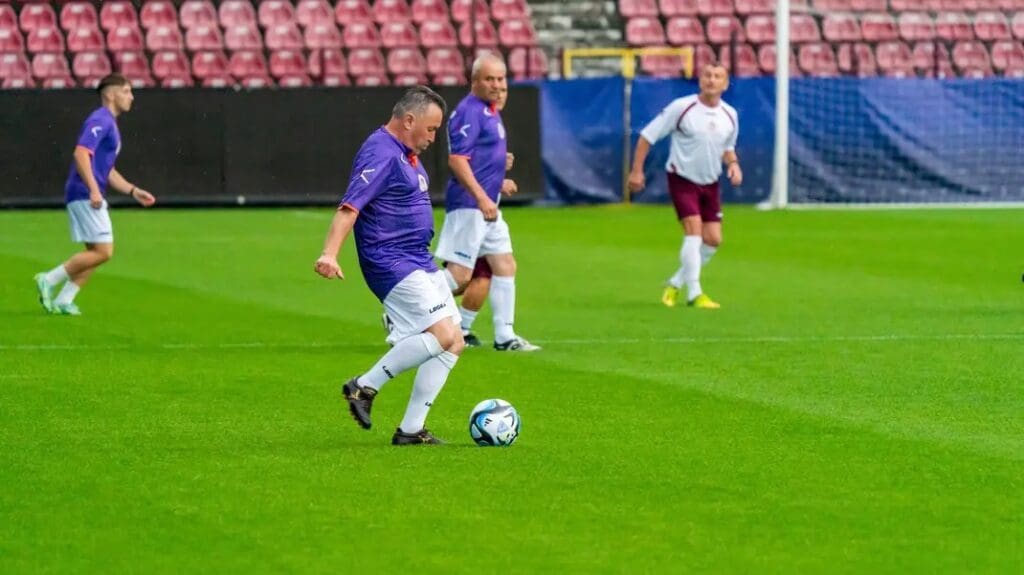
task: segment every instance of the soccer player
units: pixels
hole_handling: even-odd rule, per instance
[[[74,157],[65,186],[65,203],[70,222],[72,241],[84,243],[85,249],[48,272],[37,274],[34,278],[42,306],[48,313],[78,316],[81,312],[73,300],[97,268],[113,256],[113,231],[106,198],[108,187],[118,192],[129,195],[145,208],[156,203],[153,195],[128,181],[115,169],[114,165],[122,144],[116,118],[131,109],[134,98],[130,82],[121,74],[112,74],[101,79],[98,89],[102,105],[90,114],[83,124],[74,153]],[[52,291],[62,283],[63,287],[54,300]]]
[[[541,349],[514,333],[516,260],[513,255],[509,229],[497,205],[501,194],[512,195],[518,190],[514,181],[505,178],[507,157],[506,135],[496,103],[503,89],[507,89],[505,64],[499,57],[487,53],[472,63],[472,91],[459,104],[451,116],[448,128],[450,149],[449,166],[453,175],[448,183],[446,197],[446,215],[435,256],[448,263],[443,273],[452,292],[458,296],[470,281],[478,257],[483,256],[493,271],[489,295],[492,303],[495,334],[494,349],[501,351],[536,351]]]
[[[662,301],[667,307],[675,307],[680,289],[686,285],[688,306],[705,309],[718,309],[720,305],[703,292],[700,283],[701,267],[709,263],[722,240],[722,217],[719,184],[723,163],[732,186],[739,186],[742,182],[742,173],[735,149],[739,129],[737,112],[720,98],[729,86],[728,71],[719,63],[711,63],[701,71],[698,94],[676,99],[643,129],[637,143],[628,185],[631,192],[640,193],[645,186],[644,163],[652,145],[667,136],[672,135],[670,153],[666,166],[669,191],[685,235],[680,253],[681,266],[669,280],[663,292]]]
[[[424,426],[428,411],[439,394],[464,347],[457,308],[450,289],[428,250],[434,233],[432,209],[428,189],[428,176],[418,158],[434,141],[447,109],[443,98],[428,88],[420,86],[408,89],[393,108],[391,120],[368,137],[355,158],[346,191],[331,224],[321,255],[315,263],[315,271],[323,277],[345,279],[336,257],[342,245],[354,228],[359,263],[368,287],[383,304],[392,326],[387,340],[393,347],[367,372],[346,382],[341,389],[353,416],[362,428],[370,430],[372,402],[384,384],[407,370],[417,368],[411,397],[404,418],[392,438],[393,445],[441,444]]]

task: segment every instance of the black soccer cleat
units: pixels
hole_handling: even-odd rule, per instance
[[[357,378],[353,378],[342,386],[342,392],[344,397],[348,403],[349,409],[353,417],[362,428],[366,429],[370,429],[372,424],[370,415],[372,407],[372,403],[377,393],[376,390],[358,385]]]
[[[541,350],[542,348],[529,342],[521,337],[517,336],[512,339],[505,342],[494,342],[494,349],[498,351],[533,352]]]
[[[471,332],[463,334],[465,345],[468,347],[481,347],[481,341],[476,335]]]
[[[425,428],[415,433],[409,434],[402,432],[401,428],[397,428],[395,433],[392,438],[392,445],[400,446],[405,445],[444,444],[445,442],[435,437]]]

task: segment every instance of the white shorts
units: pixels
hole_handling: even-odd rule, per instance
[[[66,207],[69,218],[72,241],[83,243],[113,243],[112,223],[109,214],[106,199],[98,210],[90,206],[89,200],[79,200],[68,203]]]
[[[512,253],[513,249],[508,226],[499,209],[497,221],[486,222],[480,209],[458,209],[447,213],[438,241],[435,256],[444,261],[474,269],[477,258],[487,255]]]
[[[386,341],[392,345],[406,338],[423,332],[429,327],[446,318],[451,318],[457,328],[462,321],[456,304],[442,272],[428,273],[418,269],[400,281],[388,294],[383,302],[385,311],[393,324]]]

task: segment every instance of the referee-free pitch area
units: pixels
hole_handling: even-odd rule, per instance
[[[374,406],[374,429],[364,432],[350,419],[338,392],[345,379],[368,368],[385,351],[378,304],[361,281],[352,243],[343,248],[344,283],[321,280],[313,272],[331,210],[114,211],[116,253],[78,297],[82,317],[48,317],[36,303],[32,277],[70,254],[66,218],[59,210],[0,213],[0,573],[163,572],[479,573],[482,568],[518,573],[669,572],[752,573],[1010,573],[1024,570],[1024,242],[1022,211],[758,212],[744,208],[727,209],[724,246],[703,274],[704,289],[724,306],[720,311],[664,308],[658,300],[663,282],[676,267],[681,237],[670,207],[506,209],[519,262],[517,329],[545,351],[527,355],[502,355],[487,349],[467,350],[434,407],[427,426],[452,445],[395,449],[388,442],[409,397],[411,373],[387,384]],[[476,448],[467,435],[467,416],[476,402],[493,396],[513,402],[523,417],[522,436],[510,449]],[[492,332],[486,307],[476,330],[488,343]]]

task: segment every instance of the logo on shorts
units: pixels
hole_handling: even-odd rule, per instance
[[[424,192],[428,190],[428,183],[426,179],[422,174],[418,174],[418,179],[420,190]]]
[[[716,216],[718,219],[722,219],[723,217],[723,212],[717,212]]]
[[[428,314],[432,314],[446,307],[446,303],[442,302],[441,304],[435,306],[430,309],[429,308]]]
[[[463,252],[457,251],[454,254],[468,261],[473,259],[470,255]]]

